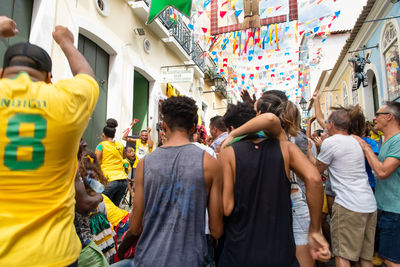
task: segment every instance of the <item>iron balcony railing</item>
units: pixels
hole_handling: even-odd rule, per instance
[[[170,33],[177,41],[188,55],[189,55],[198,67],[204,72],[205,65],[204,58],[204,52],[198,44],[193,41],[192,35],[190,30],[186,24],[180,20],[174,20],[170,17],[173,15],[173,9],[171,8],[164,11],[160,14],[159,18],[162,23]]]
[[[165,10],[159,17],[164,26],[168,29],[172,36],[174,36],[177,41],[187,53],[189,56],[191,53],[191,39],[192,41],[190,29],[188,28],[186,24],[181,21],[177,20],[177,21],[172,19],[173,12],[172,8]]]
[[[204,72],[205,68],[205,63],[204,52],[197,42],[193,42],[192,49],[192,59],[202,72]]]
[[[182,47],[185,51],[192,59],[203,73],[205,69],[205,65],[204,52],[198,44],[194,42],[192,37],[191,32],[188,27],[185,23],[179,20],[175,21],[170,17],[174,13],[172,8],[168,8],[160,14],[159,18],[162,23],[166,28]],[[149,6],[149,0],[136,0],[139,1],[144,1],[147,6]]]

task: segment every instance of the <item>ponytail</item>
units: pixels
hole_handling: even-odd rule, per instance
[[[299,113],[298,109],[294,103],[290,101],[287,101],[282,103],[279,107],[280,111],[278,116],[283,124],[283,127],[286,133],[291,136],[296,137],[299,130],[299,126],[301,121],[300,111]]]
[[[106,137],[113,138],[115,137],[116,129],[117,125],[118,127],[118,123],[115,119],[111,118],[108,118],[106,122],[106,126],[103,128],[103,132]]]
[[[295,105],[290,101],[282,101],[278,96],[271,94],[263,95],[257,102],[257,112],[261,111],[261,113],[265,113],[269,112],[274,114],[280,119],[282,128],[283,128],[287,135],[293,136],[297,136],[297,132],[298,132],[301,119],[300,113]]]

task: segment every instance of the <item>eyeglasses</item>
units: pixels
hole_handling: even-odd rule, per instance
[[[375,117],[379,117],[381,115],[388,114],[392,114],[389,112],[376,112],[375,115]]]

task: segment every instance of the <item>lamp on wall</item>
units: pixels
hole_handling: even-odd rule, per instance
[[[218,73],[213,79],[214,83],[215,83],[216,89],[220,90],[224,90],[226,87],[227,83],[225,79]]]
[[[305,97],[302,97],[299,103],[302,110],[305,111],[307,108],[307,101],[303,98]]]

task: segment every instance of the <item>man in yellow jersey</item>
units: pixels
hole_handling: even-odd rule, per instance
[[[147,130],[142,130],[140,133],[139,139],[135,138],[128,137],[129,131],[129,130],[125,132],[124,136],[122,138],[124,141],[131,142],[135,143],[135,156],[136,158],[134,163],[132,167],[132,171],[133,177],[136,168],[139,161],[144,158],[145,154],[146,155],[153,151],[152,150],[154,143],[151,138],[150,131],[151,133],[151,128],[147,128]],[[132,128],[138,121],[135,119],[132,123]]]
[[[52,62],[46,51],[35,45],[28,43],[21,43],[9,47],[5,53],[3,67],[0,72],[0,135],[0,266],[77,266],[77,259],[82,248],[73,224],[75,200],[74,180],[77,166],[77,156],[79,141],[88,123],[89,118],[95,107],[99,92],[98,85],[93,78],[94,73],[82,54],[74,47],[74,37],[66,27],[56,26],[52,36],[59,46],[69,62],[73,78],[61,80],[54,84],[51,83]],[[10,25],[16,26],[3,16],[0,20],[0,30],[6,21]],[[4,29],[0,31],[0,35],[4,36]],[[13,31],[8,25],[7,32]],[[14,29],[14,34],[18,32]]]

